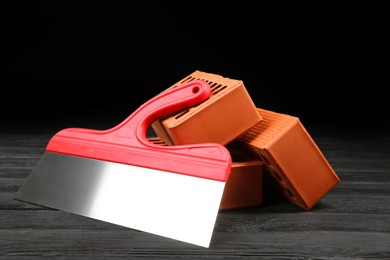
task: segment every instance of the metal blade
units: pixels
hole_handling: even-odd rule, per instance
[[[205,247],[209,247],[224,188],[225,182],[216,181],[163,171],[128,165],[54,153],[46,152],[23,186],[19,189],[17,199],[28,202],[84,216],[146,232]]]

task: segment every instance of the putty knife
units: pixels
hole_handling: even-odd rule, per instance
[[[148,141],[146,135],[149,125],[159,118],[195,105],[209,98],[210,94],[210,87],[206,81],[196,80],[161,93],[143,104],[121,123],[107,130],[99,130],[79,128],[67,128],[56,133],[50,140],[42,157],[26,181],[19,190],[16,199],[27,202],[84,216],[138,230],[204,247],[209,247],[225,185],[231,171],[231,157],[227,149],[220,144],[208,143],[172,146],[159,146]]]

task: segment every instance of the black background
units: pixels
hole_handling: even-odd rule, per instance
[[[0,130],[7,132],[31,132],[38,130],[56,131],[66,127],[84,127],[101,129],[114,126],[129,115],[140,105],[174,83],[196,70],[219,74],[226,77],[242,80],[257,107],[297,116],[310,131],[334,131],[348,134],[366,132],[376,133],[389,130],[388,107],[388,47],[386,38],[388,33],[387,16],[384,6],[350,5],[280,5],[270,6],[240,2],[223,2],[219,5],[207,2],[179,3],[125,1],[127,4],[111,1],[102,2],[62,1],[28,1],[8,4],[3,10],[6,14],[3,33],[4,73],[2,84]]]

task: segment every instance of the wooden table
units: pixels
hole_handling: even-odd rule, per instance
[[[307,258],[364,259],[369,258],[390,259],[390,134],[372,135],[333,134],[325,132],[312,136],[342,181],[316,204],[312,210],[306,212],[285,200],[266,197],[264,205],[257,208],[219,212],[210,248],[204,248],[72,214],[22,202],[15,200],[15,194],[42,155],[51,135],[47,132],[29,134],[21,133],[0,133],[0,259],[7,259],[108,259],[230,259],[234,258],[253,259],[296,259]]]

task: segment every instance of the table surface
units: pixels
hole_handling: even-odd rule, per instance
[[[330,191],[309,211],[305,211],[281,198],[264,197],[264,205],[254,208],[219,212],[210,248],[205,248],[65,212],[15,200],[16,193],[43,154],[51,135],[46,132],[41,134],[9,133],[0,134],[0,259],[9,259],[57,258],[64,259],[112,259],[116,258],[133,259],[227,259],[235,258],[254,259],[272,258],[280,259],[303,258],[364,259],[369,258],[390,259],[390,134],[383,133],[379,135],[368,134],[365,136],[357,135],[322,133],[311,136],[342,181]]]

